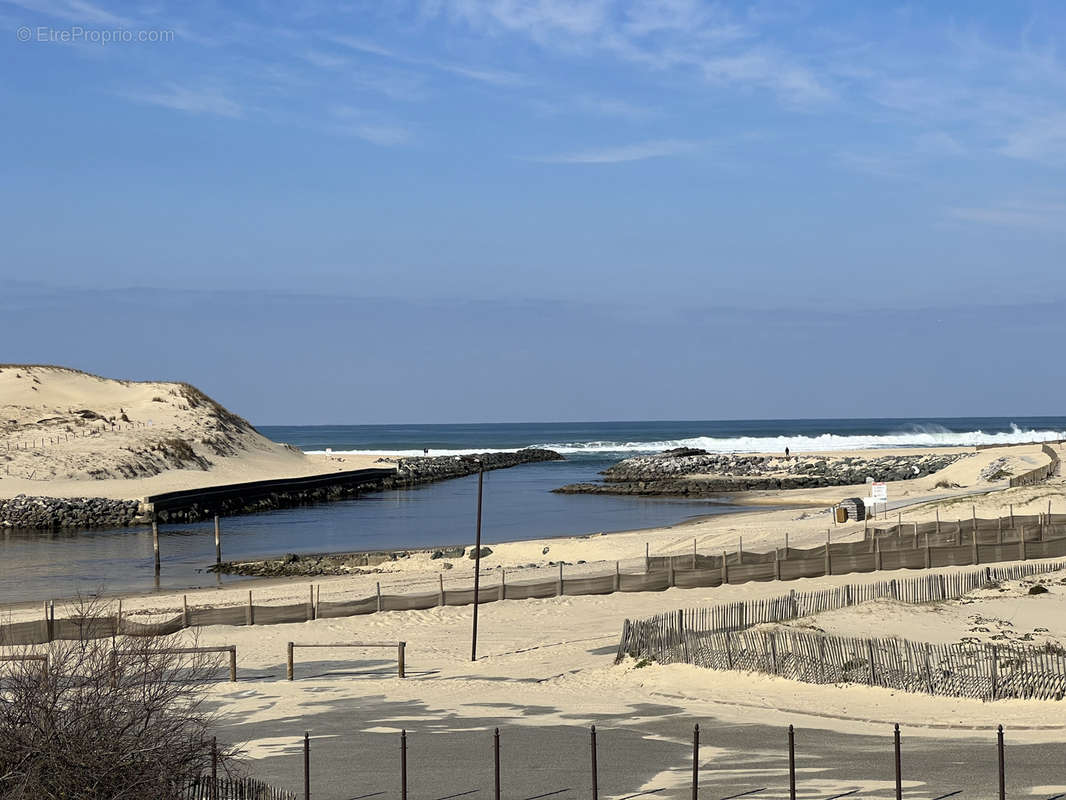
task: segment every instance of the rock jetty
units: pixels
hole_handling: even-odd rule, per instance
[[[483,466],[486,471],[506,468],[528,463],[562,460],[561,454],[546,449],[528,448],[516,451],[470,455],[380,459],[381,466],[395,470],[373,481],[356,485],[327,485],[304,489],[288,489],[242,497],[239,490],[227,493],[224,499],[214,499],[209,491],[200,497],[190,497],[186,505],[157,512],[154,519],[165,523],[192,522],[210,518],[214,515],[237,515],[350,498],[369,492],[405,488],[475,474]],[[143,503],[136,500],[113,500],[102,498],[62,498],[20,495],[10,500],[0,500],[0,527],[43,530],[121,527],[150,522],[152,518],[142,511]]]
[[[96,528],[121,527],[146,522],[147,518],[142,515],[139,501],[118,500],[88,497],[78,498],[34,497],[20,494],[13,498],[0,501],[0,528],[49,530],[77,528]]]
[[[682,496],[707,496],[745,491],[795,489],[862,484],[869,478],[878,481],[899,481],[930,475],[967,456],[963,454],[844,456],[823,455],[786,457],[739,454],[712,454],[705,451],[686,448],[626,459],[603,471],[604,481],[572,484],[553,490],[560,493]]]

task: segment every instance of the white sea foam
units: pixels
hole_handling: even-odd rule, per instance
[[[565,455],[588,455],[607,454],[636,455],[683,447],[698,448],[714,453],[783,452],[786,447],[795,453],[808,452],[872,449],[933,447],[962,447],[993,444],[1023,444],[1066,439],[1066,431],[1021,429],[1013,425],[1011,431],[991,433],[981,431],[957,432],[936,428],[880,435],[842,435],[826,433],[815,436],[789,436],[718,438],[701,436],[674,440],[625,442],[605,441],[530,443],[524,446],[551,449]],[[516,448],[476,448],[472,449],[430,449],[431,456],[466,455],[489,452],[508,452]],[[424,455],[422,450],[381,451],[377,450],[333,450],[333,454],[377,454],[394,457]],[[325,451],[308,451],[319,454]]]

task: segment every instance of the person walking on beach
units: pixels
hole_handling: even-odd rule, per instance
[[[785,451],[785,459],[789,458],[790,454],[790,450],[788,446],[786,446]]]

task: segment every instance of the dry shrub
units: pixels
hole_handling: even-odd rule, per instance
[[[194,778],[211,770],[214,715],[205,707],[206,684],[219,678],[220,654],[176,654],[170,649],[189,644],[168,636],[120,637],[66,641],[22,649],[21,654],[48,655],[47,666],[38,661],[0,662],[0,797],[15,800],[180,800]],[[82,608],[86,631],[108,625],[111,619],[98,608]],[[234,750],[220,748],[218,765],[222,775],[233,768]]]

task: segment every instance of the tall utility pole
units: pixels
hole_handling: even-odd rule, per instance
[[[482,514],[483,478],[484,473],[482,461],[478,460],[479,467],[478,480],[477,510],[475,554],[475,566],[474,585],[471,660],[476,662],[478,614],[479,590],[480,562]]]

